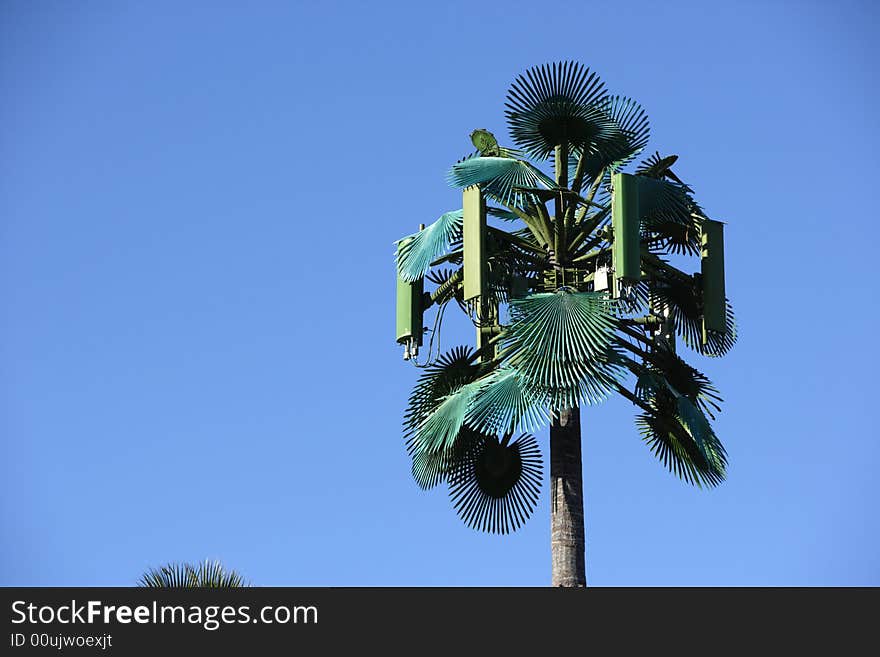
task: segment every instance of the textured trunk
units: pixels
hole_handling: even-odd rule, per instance
[[[562,410],[553,422],[550,429],[551,536],[552,566],[552,587],[586,587],[585,560],[585,543],[580,418],[579,408]]]

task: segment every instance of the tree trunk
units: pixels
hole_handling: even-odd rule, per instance
[[[552,570],[552,587],[586,587],[585,560],[585,543],[581,443],[580,420],[579,408],[564,409],[551,424],[550,433],[551,534]]]

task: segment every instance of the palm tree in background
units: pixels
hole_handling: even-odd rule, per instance
[[[228,570],[218,561],[211,562],[207,560],[196,565],[186,562],[182,563],[174,562],[164,565],[157,569],[152,568],[142,576],[138,582],[138,586],[152,588],[234,588],[250,586],[241,575],[232,570]]]
[[[711,426],[721,400],[713,383],[678,354],[677,341],[703,356],[722,357],[737,339],[733,313],[725,296],[721,223],[710,219],[693,198],[694,191],[671,170],[678,157],[655,154],[640,162],[632,174],[623,172],[649,144],[649,124],[644,110],[630,98],[609,94],[597,75],[578,63],[568,62],[532,68],[516,78],[508,92],[505,114],[514,148],[502,147],[490,131],[478,128],[470,136],[477,150],[451,166],[448,182],[463,190],[463,206],[397,242],[398,306],[397,341],[404,346],[404,357],[422,369],[404,415],[404,437],[415,481],[426,490],[445,482],[455,511],[470,527],[503,534],[517,529],[531,514],[539,497],[543,468],[539,444],[531,432],[549,423],[552,580],[553,586],[586,586],[580,409],[617,393],[636,406],[635,428],[662,465],[691,485],[714,487],[725,478],[727,455]],[[472,319],[477,347],[458,346],[441,353],[439,334],[445,309],[452,302]],[[691,275],[674,266],[686,256],[700,256],[701,272]],[[438,308],[431,328],[423,327],[426,308]]]

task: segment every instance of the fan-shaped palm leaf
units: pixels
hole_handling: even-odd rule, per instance
[[[634,391],[637,398],[646,401],[653,400],[658,394],[662,394],[664,387],[669,385],[663,375],[658,372],[651,369],[646,369],[639,374]]]
[[[706,376],[688,364],[671,350],[661,346],[655,349],[652,355],[652,365],[658,369],[651,374],[662,377],[664,381],[671,389],[698,405],[703,413],[714,419],[714,412],[720,411],[719,403],[723,401],[715,387]]]
[[[641,152],[650,140],[650,127],[647,115],[642,107],[633,99],[618,95],[606,97],[604,102],[600,104],[600,108],[614,120],[615,129],[609,138],[597,144],[597,151],[603,154],[606,159],[607,165],[614,170],[618,170],[627,164]]]
[[[645,370],[639,377],[636,389],[636,396],[644,401],[649,412],[637,417],[637,426],[651,449],[671,471],[690,483],[715,485],[725,477],[726,456],[723,448],[714,433],[708,420],[695,401],[706,397],[706,388],[713,389],[703,383],[707,379],[682,362],[674,364],[675,355],[666,350],[667,358],[661,365],[671,365],[669,371],[680,385],[691,393],[693,397],[684,394],[670,383],[665,372],[654,369]],[[692,370],[687,373],[684,368]]]
[[[445,397],[440,402],[423,422],[416,432],[413,441],[414,448],[418,451],[432,453],[451,451],[454,447],[464,424],[464,420],[471,403],[477,393],[482,382],[478,380],[461,386]]]
[[[545,159],[553,153],[556,146],[566,144],[573,150],[591,150],[594,144],[610,135],[614,129],[614,123],[600,107],[606,95],[604,85],[595,73],[573,61],[531,68],[515,79],[508,92],[505,112],[512,139],[528,153],[539,159]]]
[[[156,569],[151,569],[140,578],[137,586],[152,588],[233,588],[249,586],[241,575],[234,571],[228,570],[218,561],[206,561],[195,565],[188,563],[171,563]]]
[[[410,396],[408,406],[404,416],[404,436],[407,452],[413,460],[412,473],[418,485],[425,489],[431,488],[441,481],[447,472],[446,467],[452,455],[443,454],[443,450],[432,450],[422,449],[417,439],[419,429],[446,396],[477,378],[478,368],[473,362],[473,350],[466,347],[456,347],[443,354],[431,365],[427,367],[417,382]]]
[[[434,260],[445,253],[453,242],[461,234],[463,222],[463,210],[444,213],[439,219],[422,230],[397,241],[397,249],[396,256],[398,273],[404,281],[414,281],[423,277]]]
[[[604,293],[582,293],[561,288],[555,292],[533,294],[510,302],[511,323],[504,331],[502,341],[508,353],[507,364],[521,373],[525,382],[539,395],[547,395],[553,409],[576,405],[580,401],[594,403],[603,400],[624,374],[622,368],[614,362],[611,355],[615,324],[610,301]]]
[[[648,209],[642,213],[641,220],[650,229],[652,225],[667,222],[672,222],[685,225],[694,224],[695,220],[691,214],[698,208],[684,186],[664,180],[658,180],[642,177],[640,181],[640,205]]]
[[[438,451],[414,450],[412,457],[412,466],[411,471],[414,479],[422,489],[427,490],[447,479],[449,475],[467,455],[475,442],[481,438],[480,434],[464,426],[460,430],[458,435],[450,448]]]
[[[706,432],[707,422],[704,428],[704,432],[693,435],[684,425],[673,405],[672,409],[656,410],[636,416],[636,422],[639,432],[651,450],[670,471],[687,482],[699,486],[704,485],[715,486],[722,482],[726,475],[726,454],[722,445],[710,428]],[[699,413],[696,407],[690,407]]]
[[[468,526],[488,532],[505,534],[515,530],[525,522],[534,510],[540,493],[542,470],[541,456],[534,436],[524,434],[512,442],[501,441],[491,436],[483,436],[457,465],[449,480],[450,497],[457,513]]]
[[[703,344],[701,293],[696,281],[668,280],[654,280],[650,287],[651,306],[658,310],[668,309],[676,331],[688,347],[705,356],[718,357],[725,355],[733,346],[737,339],[737,324],[732,305],[726,299],[726,328],[725,332],[708,331],[706,344]]]
[[[685,396],[682,395],[677,398],[677,416],[682,425],[697,444],[704,458],[711,463],[713,458],[712,447],[709,442],[710,435],[714,435],[708,420],[698,407],[694,404]]]
[[[700,251],[700,227],[697,219],[692,216],[679,215],[671,218],[662,214],[657,214],[647,217],[642,224],[642,235],[651,248],[668,254],[685,255],[698,255]]]
[[[517,370],[510,368],[500,368],[481,380],[482,384],[472,400],[465,417],[465,424],[486,435],[507,435],[523,430],[535,430],[544,425],[550,418],[546,410],[546,400],[532,389]]]
[[[620,169],[630,162],[644,149],[650,138],[650,128],[647,114],[636,101],[626,97],[617,95],[605,97],[597,106],[613,124],[595,143],[592,149],[585,151],[575,150],[570,157],[569,164],[570,172],[568,177],[574,181],[578,172],[579,159],[583,157],[584,161],[580,168],[580,179],[593,181],[605,168],[615,171]]]
[[[649,290],[650,306],[662,315],[667,312],[677,332],[691,348],[696,349],[699,344],[702,331],[701,293],[696,281],[692,278],[679,278],[672,276],[661,278],[659,276],[650,282]],[[662,269],[657,272],[662,275]]]
[[[684,342],[691,348],[705,356],[712,357],[720,357],[728,353],[737,341],[738,329],[734,310],[728,298],[725,302],[726,318],[726,328],[724,332],[720,332],[709,330],[706,334],[706,344],[702,343],[701,334],[687,332],[682,335]]]
[[[555,184],[547,175],[525,160],[506,157],[470,157],[454,164],[446,177],[452,186],[463,188],[478,184],[485,194],[503,204],[513,207],[524,207],[526,194],[520,188],[551,187]]]

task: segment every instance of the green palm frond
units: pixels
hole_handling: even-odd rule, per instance
[[[418,439],[418,430],[426,420],[449,394],[476,379],[478,375],[478,368],[473,362],[473,350],[460,345],[443,354],[432,364],[428,366],[418,380],[410,396],[407,408],[404,415],[404,436],[406,449],[413,461],[412,472],[414,479],[421,488],[430,489],[442,480],[447,471],[446,466],[452,455],[443,454],[443,450],[433,450],[423,449]]]
[[[627,165],[644,149],[650,138],[650,128],[647,115],[641,106],[634,100],[623,96],[606,96],[597,106],[611,121],[613,127],[606,132],[601,139],[597,140],[593,148],[586,151],[580,175],[581,179],[592,181],[605,169],[616,171]],[[575,178],[582,151],[577,150],[572,153],[569,162],[569,180]]]
[[[526,521],[536,506],[540,492],[543,469],[541,457],[535,437],[525,433],[512,442],[501,441],[491,436],[483,436],[459,463],[449,479],[450,498],[457,513],[468,526],[487,532],[505,534],[514,531]]]
[[[722,482],[726,475],[726,452],[709,425],[693,421],[693,426],[685,426],[675,406],[667,407],[662,410],[656,409],[652,412],[639,414],[636,418],[636,425],[644,441],[668,470],[688,483],[698,485],[716,486]],[[697,414],[701,413],[694,405],[689,406]]]
[[[705,375],[688,364],[676,354],[667,348],[660,347],[655,349],[652,355],[652,364],[657,368],[657,372],[651,372],[656,376],[661,376],[672,389],[699,406],[703,413],[714,419],[714,413],[720,411],[719,404],[723,401],[717,389]]]
[[[403,280],[412,282],[423,277],[435,259],[447,252],[452,244],[461,234],[463,222],[463,210],[444,213],[439,219],[422,230],[397,241],[397,249],[396,256],[398,273]]]
[[[701,292],[697,283],[693,278],[679,278],[672,276],[661,279],[659,275],[650,283],[649,290],[650,306],[661,315],[668,311],[669,315],[677,334],[681,336],[689,347],[696,349],[700,342],[702,330]]]
[[[645,369],[638,375],[634,393],[636,397],[646,402],[654,399],[658,394],[662,394],[664,387],[669,385],[662,374],[652,369]]]
[[[512,212],[498,208],[489,206],[487,209],[487,214],[493,216],[497,217],[502,220],[508,222],[515,221],[519,221],[519,216]]]
[[[415,450],[412,456],[412,466],[411,471],[414,479],[422,489],[427,490],[432,488],[442,481],[447,480],[449,475],[469,453],[475,443],[481,439],[481,435],[467,427],[462,427],[451,448],[438,451]]]
[[[515,79],[508,92],[505,112],[512,139],[529,154],[540,160],[548,158],[557,146],[563,144],[574,150],[591,150],[596,142],[610,136],[614,129],[614,121],[600,108],[606,96],[604,84],[595,73],[575,62],[563,62],[531,68]]]
[[[698,220],[691,215],[665,216],[661,213],[646,218],[642,225],[642,236],[652,249],[668,254],[697,256],[700,252],[700,226]]]
[[[674,374],[679,384],[693,394],[693,399],[674,388],[664,374],[656,370],[647,370],[639,376],[635,395],[643,401],[647,412],[636,417],[636,424],[643,438],[654,453],[669,470],[690,484],[715,486],[725,478],[726,453],[713,431],[708,420],[698,404],[705,385],[690,373],[681,371]]]
[[[701,210],[684,186],[667,181],[656,180],[642,187],[647,192],[646,199],[652,207],[641,216],[641,226],[642,236],[652,249],[674,254],[700,255],[700,243],[701,221],[698,217]]]
[[[692,214],[697,208],[686,187],[666,180],[654,180],[643,176],[640,185],[641,203],[651,208],[647,213],[643,214],[642,220],[649,225],[665,221],[676,222],[686,224],[694,221]]]
[[[548,176],[527,161],[510,157],[469,157],[453,165],[447,176],[449,182],[453,187],[463,188],[478,184],[486,195],[509,207],[521,207],[525,205],[527,195],[519,190],[523,188],[554,187],[554,182]]]
[[[681,395],[677,399],[677,416],[682,425],[697,444],[701,453],[708,463],[712,463],[715,458],[710,438],[715,435],[708,420],[699,408],[685,396]]]
[[[688,347],[705,356],[718,357],[725,355],[737,341],[737,327],[735,315],[730,301],[726,298],[726,330],[722,333],[711,331],[707,332],[707,342],[703,345],[702,295],[697,279],[689,277],[671,276],[661,277],[664,270],[658,269],[656,278],[649,283],[648,292],[651,307],[661,313],[667,310],[677,333]]]
[[[726,328],[724,332],[708,330],[706,344],[702,344],[701,334],[688,332],[682,335],[683,341],[691,348],[705,356],[712,357],[720,357],[726,355],[735,344],[738,336],[738,329],[736,319],[732,305],[727,298],[725,302],[726,322]]]
[[[574,292],[567,288],[561,288],[555,292],[533,294],[510,302],[511,321],[502,336],[508,366],[516,369],[536,394],[546,395],[555,409],[577,405],[581,402],[594,403],[604,400],[624,374],[624,370],[614,361],[612,345],[615,325],[611,302],[604,293]]]
[[[650,139],[650,127],[647,115],[641,105],[631,98],[618,95],[606,97],[604,102],[600,104],[600,108],[613,119],[615,126],[613,134],[607,139],[597,145],[597,149],[606,158],[607,166],[616,171],[630,162],[643,151]]]
[[[542,396],[536,395],[518,371],[510,368],[500,368],[481,380],[482,384],[472,400],[465,417],[465,424],[475,430],[488,435],[505,435],[524,430],[535,430],[547,423],[550,418],[546,410],[546,401]]]
[[[417,430],[413,439],[414,448],[419,452],[438,453],[453,450],[462,428],[469,407],[477,393],[482,382],[478,381],[462,385],[443,398]]]
[[[188,563],[172,563],[164,565],[157,569],[152,568],[140,578],[137,586],[151,588],[235,588],[249,586],[241,575],[234,571],[228,570],[218,561],[206,561],[195,565]]]

